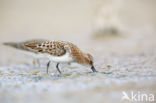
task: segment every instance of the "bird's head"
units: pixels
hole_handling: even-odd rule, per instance
[[[87,53],[85,55],[85,63],[88,65],[90,65],[93,72],[97,72],[94,66],[94,62],[93,57],[91,54]]]

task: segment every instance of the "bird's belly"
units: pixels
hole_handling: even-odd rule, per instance
[[[74,61],[73,60],[73,59],[70,55],[69,53],[64,54],[66,55],[60,56],[54,56],[44,53],[35,53],[27,51],[22,50],[18,50],[21,52],[26,55],[33,56],[31,57],[38,58],[47,58],[52,61],[55,62],[62,62],[66,63]]]
[[[51,61],[55,62],[59,62],[60,64],[60,62],[65,63],[72,62],[73,60],[73,59],[70,55],[69,53],[64,54],[66,55],[60,56],[55,56],[49,55],[48,57]]]

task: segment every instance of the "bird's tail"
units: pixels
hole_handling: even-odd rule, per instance
[[[7,42],[3,43],[3,45],[10,46],[11,47],[18,48],[18,44],[14,42]]]

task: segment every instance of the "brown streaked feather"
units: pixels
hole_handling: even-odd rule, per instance
[[[25,47],[29,48],[34,51],[40,52],[41,53],[45,53],[49,54],[53,56],[61,56],[65,54],[66,53],[66,49],[65,51],[63,44],[59,43],[61,42],[53,41],[45,41],[47,42],[39,43],[31,43],[25,44]]]
[[[33,49],[37,46],[36,43],[31,43],[27,44],[23,44],[27,47]]]
[[[83,64],[85,62],[83,54],[80,49],[76,47],[75,49],[75,47],[71,47],[72,54],[75,58],[75,60],[79,63]]]
[[[63,41],[60,42],[63,43],[66,50],[71,53],[71,55],[74,59],[75,61],[81,64],[83,64],[87,61],[84,59],[84,53],[75,45],[69,42]]]

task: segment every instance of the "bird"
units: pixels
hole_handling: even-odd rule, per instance
[[[26,42],[28,43],[24,44],[25,48],[26,48],[32,52],[38,53],[38,55],[45,57],[46,57],[50,60],[49,61],[47,64],[47,73],[48,75],[48,71],[49,65],[51,61],[56,63],[56,67],[57,71],[61,74],[62,73],[60,69],[59,68],[59,64],[62,63],[72,63],[74,62],[82,65],[89,66],[90,66],[90,67],[92,71],[93,72],[97,72],[97,71],[94,66],[93,57],[91,54],[87,53],[85,53],[77,47],[77,46],[70,42],[66,41],[57,41],[53,40],[53,41],[36,42]]]
[[[31,51],[29,48],[25,47],[25,44],[30,43],[41,43],[45,41],[45,39],[30,39],[32,40],[28,40],[20,42],[4,42],[3,45],[12,47],[20,51],[24,54],[28,55],[34,58],[36,58],[33,60],[33,64],[36,64],[37,62],[39,66],[40,65],[39,62],[39,60],[40,58],[44,58],[45,57],[41,57],[42,56],[38,55],[38,52]],[[35,59],[36,59],[36,63],[35,63]]]

